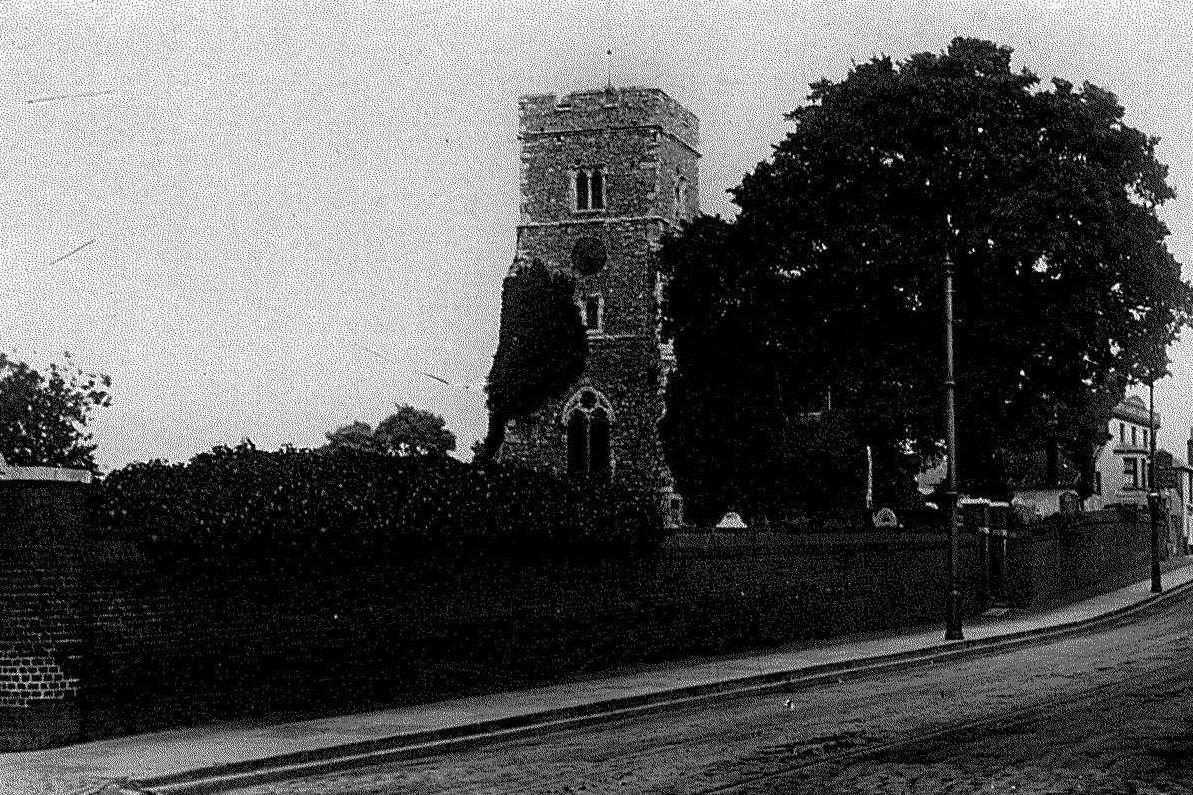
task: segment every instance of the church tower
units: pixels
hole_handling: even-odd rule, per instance
[[[577,281],[576,301],[588,334],[589,352],[579,381],[531,414],[508,421],[500,457],[552,470],[558,473],[605,473],[616,482],[658,504],[665,522],[677,522],[682,508],[663,459],[657,424],[664,411],[663,390],[675,357],[659,336],[661,282],[653,252],[664,233],[698,212],[698,123],[696,117],[657,88],[610,88],[558,97],[552,94],[520,98],[521,212],[514,266],[537,259],[554,268],[573,270]]]

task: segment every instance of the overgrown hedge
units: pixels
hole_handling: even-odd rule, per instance
[[[314,562],[400,552],[464,554],[494,552],[580,555],[640,552],[658,539],[657,522],[644,502],[601,481],[563,480],[542,472],[492,465],[480,468],[445,457],[395,457],[363,452],[292,449],[265,451],[244,443],[234,448],[217,447],[184,463],[136,462],[108,475],[98,486],[96,507],[101,523],[125,531],[149,553],[176,560],[233,561],[267,560],[273,565]]]

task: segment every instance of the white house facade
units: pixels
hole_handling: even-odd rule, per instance
[[[1120,402],[1112,411],[1108,427],[1110,439],[1102,445],[1095,459],[1093,493],[1086,503],[1086,509],[1094,510],[1117,504],[1147,506],[1147,489],[1150,477],[1148,462],[1152,435],[1160,428],[1160,416],[1158,412],[1152,417],[1142,399],[1132,395]]]

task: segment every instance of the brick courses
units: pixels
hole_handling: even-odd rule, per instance
[[[1150,566],[1150,527],[1146,513],[1133,510],[1129,507],[1074,514],[1056,514],[1038,523],[1010,533],[1006,541],[1007,599],[1013,606],[1039,608],[1074,601],[1147,579]]]
[[[76,738],[79,730],[77,702],[82,632],[80,601],[84,581],[79,550],[79,534],[84,522],[84,504],[89,486],[82,481],[21,478],[16,468],[9,468],[0,482],[0,709],[0,749],[47,747]]]

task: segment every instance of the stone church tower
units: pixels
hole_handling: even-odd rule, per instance
[[[694,115],[656,88],[611,88],[570,94],[525,96],[520,99],[521,213],[514,266],[537,259],[556,269],[572,269],[578,281],[576,300],[589,337],[589,352],[581,379],[532,414],[508,421],[500,457],[564,473],[599,472],[658,504],[665,521],[677,522],[682,508],[663,459],[658,433],[666,377],[674,364],[673,353],[659,338],[660,279],[653,252],[664,233],[698,212],[698,122]]]

